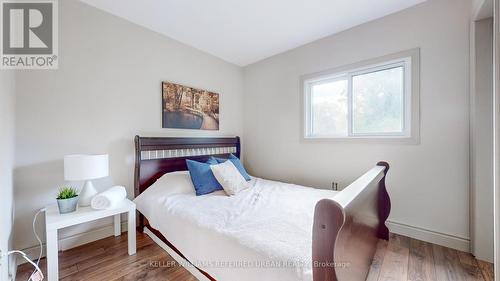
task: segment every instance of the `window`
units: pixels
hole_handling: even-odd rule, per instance
[[[305,138],[321,138],[344,139],[356,138],[397,139],[414,139],[418,134],[418,49],[373,61],[305,77],[303,81],[304,91],[304,120]]]

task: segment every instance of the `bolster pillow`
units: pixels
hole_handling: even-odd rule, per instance
[[[109,209],[115,207],[125,199],[127,194],[125,188],[122,186],[115,186],[110,188],[105,191],[98,194],[92,198],[91,203],[91,208],[101,210],[104,209]]]

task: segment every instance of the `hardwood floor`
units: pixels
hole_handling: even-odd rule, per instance
[[[177,264],[170,256],[147,236],[143,234],[137,234],[137,254],[133,256],[127,255],[127,236],[125,234],[119,237],[110,237],[60,253],[60,280],[138,280],[167,281],[171,280],[188,281],[198,280],[186,270]],[[390,242],[380,241],[367,281],[493,281],[493,264],[476,260],[472,255],[440,246],[398,235],[391,234]],[[27,280],[31,273],[32,267],[26,263],[18,267],[17,280]],[[41,264],[44,274],[46,266],[45,259],[41,259]]]
[[[391,234],[390,241],[379,241],[377,252],[370,272],[367,281],[477,281],[493,281],[493,264],[476,260],[471,254],[451,249],[395,234]]]

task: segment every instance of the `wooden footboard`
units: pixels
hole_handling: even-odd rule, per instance
[[[390,199],[385,186],[385,176],[390,168],[387,162],[379,162],[376,166],[355,181],[335,196],[335,200],[323,199],[317,203],[314,216],[312,249],[313,275],[314,281],[362,281],[366,280],[379,238],[389,240],[389,231],[385,224],[390,211]]]

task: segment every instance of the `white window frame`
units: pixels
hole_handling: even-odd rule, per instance
[[[419,50],[418,48],[378,58],[320,72],[307,75],[301,77],[302,93],[302,110],[303,114],[302,131],[302,137],[306,140],[368,140],[413,143],[419,143],[419,128],[420,124],[419,117]],[[403,66],[404,85],[403,92],[402,109],[403,117],[402,132],[388,133],[353,133],[353,103],[352,80],[354,76],[390,69]],[[347,135],[312,135],[312,116],[313,110],[311,104],[311,90],[314,85],[335,81],[347,79],[348,91],[347,95],[348,99],[348,125],[347,123],[348,130]]]

